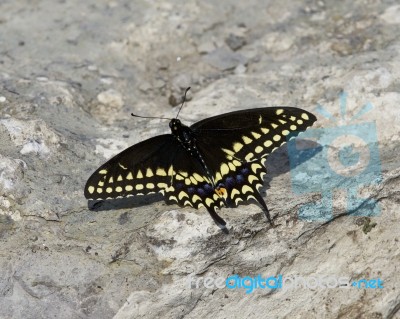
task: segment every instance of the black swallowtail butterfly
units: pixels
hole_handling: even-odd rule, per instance
[[[258,190],[263,185],[263,177],[267,171],[265,165],[267,155],[286,142],[287,137],[304,131],[316,121],[316,116],[302,109],[290,107],[264,107],[237,111],[219,115],[202,120],[189,127],[181,123],[180,119],[172,119],[169,124],[172,134],[159,135],[131,146],[108,161],[95,171],[86,183],[84,194],[87,199],[110,199],[161,192],[167,202],[196,208],[205,207],[215,222],[226,233],[226,223],[216,212],[217,207],[236,207],[240,201],[255,199],[262,207],[267,218],[271,222],[268,208]]]

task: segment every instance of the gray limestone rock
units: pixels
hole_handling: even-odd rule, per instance
[[[400,6],[391,1],[297,1],[206,2],[84,1],[7,1],[0,3],[0,318],[345,318],[398,318],[400,314],[399,271],[400,165],[398,160],[400,145],[400,62]],[[220,213],[228,222],[231,234],[225,235],[215,225],[206,211],[163,204],[161,194],[100,203],[87,202],[83,194],[84,185],[91,173],[108,159],[129,146],[156,135],[169,132],[167,120],[131,118],[130,113],[171,118],[176,116],[178,96],[188,83],[192,86],[191,98],[178,117],[187,124],[221,113],[255,107],[281,105],[301,107],[316,114],[318,119],[313,128],[293,143],[283,146],[268,157],[268,173],[262,193],[274,218],[275,228],[266,222],[260,207],[251,202],[236,208],[222,208]],[[280,289],[271,278],[268,287],[251,290],[249,278],[267,278],[280,275],[287,281]],[[246,45],[230,41],[236,52],[224,47],[226,36],[232,33],[245,37]],[[231,277],[227,287],[224,280],[235,274],[247,280],[242,288],[231,289],[237,277]]]

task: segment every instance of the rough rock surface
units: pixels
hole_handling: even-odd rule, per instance
[[[288,1],[160,1],[6,1],[0,3],[0,318],[395,318],[400,318],[400,255],[399,240],[400,166],[399,162],[400,138],[400,5],[395,1]],[[331,127],[333,123],[315,111],[319,104],[335,118],[343,118],[339,101],[341,92],[347,93],[346,120],[353,118],[366,102],[374,106],[356,122],[372,122],[376,125],[381,173],[379,182],[364,187],[361,192],[364,197],[376,199],[380,208],[379,216],[364,217],[362,206],[355,207],[352,216],[346,215],[347,195],[345,190],[333,191],[333,219],[329,221],[308,221],[298,217],[299,206],[318,200],[322,196],[317,192],[297,194],[292,189],[287,148],[283,147],[268,158],[269,174],[266,179],[267,202],[275,219],[275,229],[266,223],[260,208],[255,203],[221,211],[231,230],[229,235],[222,234],[205,211],[165,205],[158,195],[126,201],[123,205],[107,203],[96,210],[89,210],[82,189],[90,174],[108,158],[134,143],[168,131],[168,123],[162,120],[132,119],[130,113],[153,116],[174,117],[177,111],[168,104],[176,105],[188,81],[191,87],[191,100],[180,113],[181,120],[190,123],[219,113],[257,106],[285,105],[302,107],[318,115],[317,129]],[[383,289],[330,288],[258,289],[247,295],[243,289],[192,287],[187,278],[226,277],[234,274],[241,276],[345,276],[352,280],[381,278]],[[323,144],[337,154],[340,148]],[[354,145],[359,152],[365,145]],[[353,173],[348,167],[343,173]]]

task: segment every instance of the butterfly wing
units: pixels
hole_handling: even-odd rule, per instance
[[[172,161],[175,155],[180,149],[180,144],[171,134],[167,134],[154,137],[134,145],[120,153],[101,166],[91,175],[86,184],[84,194],[87,199],[106,199],[131,196],[141,194],[147,194],[164,190],[171,185],[171,178],[173,171]]]
[[[196,134],[196,139],[212,148],[214,156],[222,163],[226,161],[227,157],[232,157],[242,161],[249,162],[259,159],[268,155],[279,146],[286,142],[286,137],[295,135],[305,130],[316,121],[316,117],[312,114],[302,109],[289,107],[269,107],[267,108],[258,108],[247,110],[236,111],[205,119],[192,125],[191,128]]]
[[[220,226],[226,224],[215,212],[215,207],[221,206],[221,198],[216,194],[211,182],[199,160],[190,155],[173,135],[161,135],[131,146],[111,159],[96,170],[87,181],[84,192],[86,199],[110,199],[157,192],[163,193],[168,203],[176,203],[182,206],[189,206],[197,208],[203,206],[207,208],[214,219]]]
[[[310,126],[317,120],[313,114],[299,108],[283,107],[270,107],[238,111],[224,114],[203,120],[192,125],[191,129],[195,132],[197,146],[209,168],[212,172],[215,185],[220,194],[224,197],[226,205],[234,208],[240,201],[255,198],[264,208],[269,219],[268,210],[258,190],[263,185],[263,177],[266,173],[265,163],[266,157],[285,142],[287,137],[296,135]]]

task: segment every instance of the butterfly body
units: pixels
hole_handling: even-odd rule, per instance
[[[317,120],[314,115],[301,109],[288,107],[271,107],[245,110],[228,113],[202,120],[189,127],[181,123],[180,119],[171,119],[170,124],[171,134],[157,136],[132,146],[114,157],[94,172],[87,182],[85,188],[85,197],[89,199],[103,199],[123,197],[159,192],[163,193],[167,202],[196,208],[205,207],[215,222],[222,230],[226,231],[226,222],[217,214],[216,209],[222,207],[235,207],[242,201],[253,198],[262,206],[267,219],[271,222],[268,208],[259,192],[263,182],[263,178],[267,171],[265,165],[267,156],[286,141],[286,137],[303,131]]]

